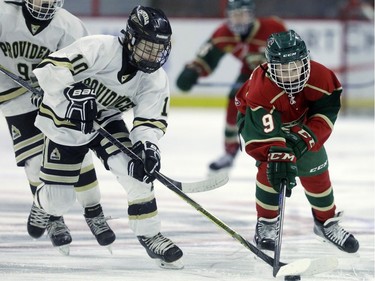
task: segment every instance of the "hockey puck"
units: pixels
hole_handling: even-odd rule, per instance
[[[285,276],[284,279],[286,281],[296,281],[301,280],[301,277],[298,275],[294,275],[296,276]]]

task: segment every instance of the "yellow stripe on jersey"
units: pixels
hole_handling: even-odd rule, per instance
[[[43,144],[40,145],[35,147],[34,147],[31,149],[29,149],[23,153],[20,154],[16,156],[16,162],[19,163],[20,163],[28,159],[32,156],[39,154],[41,154],[43,150]]]
[[[18,88],[13,88],[6,91],[0,93],[0,103],[2,103],[11,100],[20,96],[27,92],[28,90],[22,87],[16,87]]]
[[[195,63],[196,63],[201,67],[203,68],[206,73],[211,74],[212,72],[212,70],[210,66],[202,59],[198,57],[198,58],[195,59]]]
[[[89,184],[83,186],[77,187],[75,185],[74,190],[77,192],[82,192],[87,191],[91,189],[96,187],[98,185],[98,181],[93,181],[95,182],[92,182]]]
[[[31,138],[29,138],[14,145],[14,150],[17,151],[29,146],[36,143],[40,142],[44,137],[42,133],[39,134]]]
[[[135,118],[133,122],[133,129],[140,126],[145,126],[150,127],[157,128],[161,130],[165,133],[166,131],[167,125],[165,121],[164,120],[160,120],[148,119]]]
[[[42,61],[39,65],[38,68],[44,67],[44,66],[48,64],[52,64],[55,66],[56,66],[69,69],[72,72],[74,72],[74,68],[72,63],[66,58],[58,58],[48,57]]]
[[[44,117],[51,119],[54,123],[56,127],[66,127],[70,128],[75,127],[75,124],[74,124],[69,121],[65,119],[63,119],[55,115],[53,111],[48,107],[43,104],[42,104],[39,109],[39,114]]]
[[[317,87],[307,83],[305,86],[305,87],[313,89],[326,95],[331,95],[332,93],[323,89]],[[338,91],[342,91],[342,87],[340,87],[336,89],[332,92]]]
[[[330,119],[326,116],[322,114],[316,114],[311,116],[310,115],[309,119],[313,118],[318,117],[324,120],[331,129],[332,131],[334,127],[334,125]]]

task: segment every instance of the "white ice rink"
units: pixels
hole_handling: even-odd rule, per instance
[[[0,207],[0,281],[83,280],[108,281],[117,280],[148,281],[168,280],[173,281],[260,281],[283,280],[272,278],[272,268],[256,257],[246,248],[167,188],[157,182],[156,189],[159,210],[162,220],[162,231],[184,250],[185,269],[175,271],[157,268],[128,228],[126,194],[111,174],[103,169],[100,162],[95,160],[102,193],[102,204],[105,214],[116,219],[108,221],[118,237],[113,246],[113,255],[98,245],[85,223],[81,207],[77,205],[64,217],[73,237],[69,256],[61,256],[46,236],[38,240],[31,239],[26,232],[26,222],[32,199],[23,169],[16,167],[9,136],[2,116],[0,127],[0,178],[1,184]],[[336,270],[311,277],[302,277],[302,280],[318,281],[374,280],[374,123],[372,118],[359,118],[341,116],[338,120],[333,134],[326,145],[329,154],[331,178],[334,187],[337,209],[346,211],[341,224],[358,238],[360,245],[359,254],[346,254],[318,241],[312,231],[313,223],[310,209],[300,185],[296,187],[291,198],[287,199],[281,260],[287,263],[303,258],[316,258],[330,256],[338,256],[339,264]],[[183,181],[197,181],[207,176],[207,164],[222,153],[224,109],[173,109],[170,115],[168,132],[161,141],[162,157],[162,172],[167,176]],[[254,195],[255,187],[254,178],[256,172],[253,159],[243,153],[238,158],[230,175],[230,180],[225,186],[209,192],[188,195],[204,208],[223,221],[251,242],[256,220]]]

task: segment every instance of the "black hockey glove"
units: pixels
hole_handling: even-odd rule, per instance
[[[291,128],[289,133],[286,134],[285,138],[287,142],[287,146],[291,148],[292,148],[294,153],[298,160],[305,152],[306,152],[312,149],[315,145],[316,141],[316,137],[308,127],[303,125],[302,127],[298,126],[295,126]]]
[[[191,90],[194,85],[196,84],[199,77],[199,72],[196,67],[193,66],[195,65],[187,65],[178,77],[176,83],[177,87],[181,90],[186,92]]]
[[[287,189],[292,189],[296,184],[295,178],[297,175],[296,157],[293,153],[292,149],[288,148],[280,147],[271,147],[268,154],[267,174],[267,178],[270,183],[274,189],[278,192],[280,192],[279,188],[282,180],[285,179],[287,180]]]
[[[129,175],[142,182],[149,183],[155,180],[155,172],[160,171],[161,163],[161,158],[159,149],[156,145],[148,141],[143,142],[139,141],[133,146],[132,151],[141,158],[139,159],[133,159],[129,161],[128,167],[128,171]]]
[[[81,82],[74,84],[64,90],[65,97],[70,101],[65,117],[74,124],[85,134],[93,132],[93,125],[96,118],[97,112],[97,107],[94,90],[82,83]]]
[[[40,93],[35,93],[33,92],[31,96],[31,103],[38,108],[39,108],[42,102],[43,98],[43,91],[41,90],[40,89]]]

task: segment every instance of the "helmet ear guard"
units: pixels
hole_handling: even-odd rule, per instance
[[[148,73],[152,73],[164,65],[168,58],[171,50],[171,40],[172,30],[169,21],[165,15],[161,10],[148,7],[136,6],[129,16],[126,29],[122,31],[124,38],[123,45],[127,50],[129,62],[131,64],[141,71]]]
[[[46,21],[52,19],[57,9],[61,8],[64,4],[64,0],[24,0],[25,7],[26,7],[31,16],[38,20]]]
[[[265,54],[268,65],[269,74],[272,81],[276,83],[278,87],[282,88],[287,94],[294,94],[302,91],[308,80],[310,75],[310,56],[305,43],[297,33],[293,30],[289,30],[289,31],[272,34],[268,39]]]

